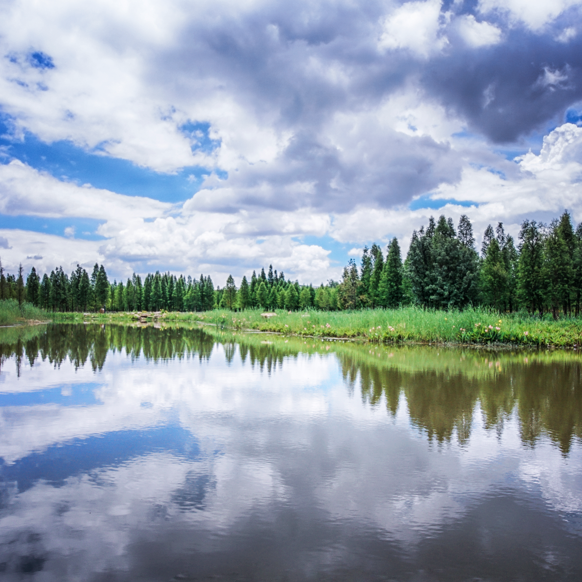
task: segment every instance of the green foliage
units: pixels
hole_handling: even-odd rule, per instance
[[[47,321],[49,315],[43,310],[27,302],[23,302],[20,306],[17,299],[6,299],[4,300],[0,300],[0,325],[12,325],[20,323],[25,323],[29,320]]]

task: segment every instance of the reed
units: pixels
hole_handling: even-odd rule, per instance
[[[557,320],[533,317],[522,313],[504,314],[482,307],[466,309],[462,311],[448,311],[428,310],[416,307],[406,307],[387,311],[383,309],[329,312],[311,310],[300,312],[275,311],[274,317],[265,317],[260,309],[250,309],[239,312],[216,310],[199,313],[183,313],[171,312],[155,315],[149,314],[148,319],[171,322],[198,322],[241,331],[245,330],[277,333],[302,337],[351,339],[384,344],[413,342],[433,344],[460,344],[507,345],[541,347],[549,346],[578,348],[582,343],[582,320],[578,318],[563,318]],[[136,315],[125,313],[101,314],[64,314],[54,314],[54,321],[130,322],[135,320]]]
[[[13,325],[21,323],[26,323],[32,321],[45,321],[50,318],[46,312],[26,302],[19,306],[18,302],[14,299],[0,300],[0,325]]]

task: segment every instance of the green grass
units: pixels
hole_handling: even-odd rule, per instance
[[[253,309],[235,313],[225,310],[217,310],[201,313],[163,313],[160,319],[167,321],[196,321],[242,331],[247,330],[278,333],[303,337],[352,339],[385,344],[405,342],[471,344],[502,344],[537,347],[545,346],[568,347],[579,347],[582,343],[582,319],[545,320],[522,314],[503,314],[483,308],[468,309],[463,311],[434,311],[413,307],[393,310],[372,310],[332,312],[307,311],[289,313],[283,310],[276,310],[277,317],[263,318],[261,310]],[[126,313],[85,315],[81,314],[55,314],[55,321],[70,321],[121,322],[135,321],[136,316]]]
[[[33,321],[47,321],[50,317],[45,311],[35,307],[31,304],[26,302],[19,306],[18,302],[13,299],[0,301],[0,325],[10,325],[21,324]]]

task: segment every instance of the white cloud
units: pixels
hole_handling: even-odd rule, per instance
[[[477,47],[488,46],[498,44],[501,40],[501,30],[495,26],[485,21],[478,22],[473,15],[466,15],[459,18],[455,21],[456,26],[461,36],[467,44],[473,47]]]
[[[407,49],[421,57],[427,57],[435,51],[441,50],[447,43],[447,39],[441,33],[441,0],[428,0],[424,2],[407,2],[386,16],[382,23],[383,30],[379,42],[379,47],[384,50]]]
[[[523,22],[533,30],[539,30],[545,25],[551,22],[565,10],[571,7],[582,5],[581,0],[480,0],[479,4],[479,8],[482,13],[488,13],[493,11],[508,12],[512,15],[512,17]]]
[[[46,173],[40,172],[17,160],[13,160],[9,164],[0,164],[0,212],[9,215],[29,215],[58,218],[63,217],[81,217],[102,220],[125,220],[133,218],[151,218],[168,212],[172,209],[172,205],[148,198],[127,196],[89,186],[79,186],[73,183],[61,181]]]

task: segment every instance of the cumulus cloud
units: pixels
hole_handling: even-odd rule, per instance
[[[105,190],[93,188],[59,180],[47,173],[41,172],[17,160],[12,160],[9,164],[0,164],[0,212],[9,215],[28,215],[50,217],[82,217],[100,220],[125,220],[135,218],[146,218],[155,217],[168,212],[172,209],[172,205],[148,198],[126,196]]]
[[[99,221],[98,233],[107,240],[92,244],[98,256],[126,271],[152,268],[205,269],[219,277],[232,270],[238,275],[263,263],[298,260],[297,276],[306,280],[315,273],[337,276],[337,270],[324,246],[304,237],[332,237],[352,247],[376,237],[407,236],[425,210],[408,211],[408,204],[419,197],[464,191],[469,179],[486,183],[498,210],[482,200],[473,212],[508,216],[511,208],[498,200],[484,165],[505,173],[506,183],[525,185],[525,160],[508,167],[491,145],[508,142],[521,152],[530,133],[558,124],[562,112],[579,102],[582,89],[582,38],[576,34],[578,9],[575,2],[531,3],[484,0],[475,6],[434,0],[362,4],[337,0],[317,4],[301,0],[291,8],[276,2],[147,2],[100,0],[84,8],[65,0],[50,6],[21,0],[9,4],[0,26],[0,103],[7,129],[0,168],[0,212],[10,216],[25,215],[52,218],[89,218]],[[157,172],[204,169],[204,178],[185,193],[180,206],[76,184],[37,169],[29,159],[14,159],[10,143],[25,143],[29,133],[48,144],[64,140],[95,154],[120,158]],[[23,250],[21,257],[41,255],[45,265],[56,254],[45,248]],[[81,228],[67,221],[58,228],[74,228],[80,237]],[[75,261],[72,248],[62,256]]]
[[[427,57],[433,52],[442,49],[447,43],[446,38],[440,34],[441,26],[441,0],[428,0],[423,2],[407,2],[388,15],[383,22],[383,29],[379,44],[382,49],[408,49],[422,57]]]

